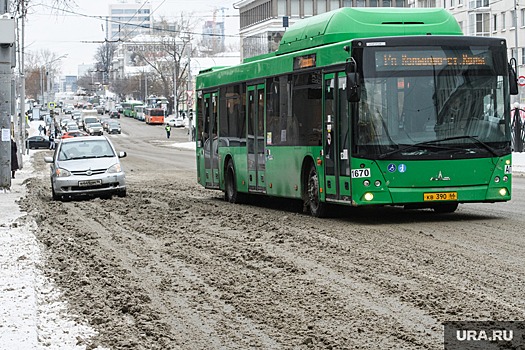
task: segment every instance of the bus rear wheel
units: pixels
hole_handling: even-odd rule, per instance
[[[234,166],[232,160],[230,159],[227,164],[225,182],[225,201],[232,203],[239,203],[239,194],[236,187],[236,179]]]
[[[305,203],[305,207],[309,210],[310,214],[315,217],[326,217],[326,203],[321,202],[319,195],[319,180],[317,172],[315,165],[312,164],[309,171],[308,176],[306,187]]]

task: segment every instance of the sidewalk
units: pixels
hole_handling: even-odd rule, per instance
[[[33,233],[37,228],[36,223],[26,218],[19,208],[18,200],[26,194],[25,180],[35,175],[30,159],[30,155],[23,155],[23,169],[17,171],[9,192],[0,191],[0,345],[0,350],[33,350],[48,349],[52,350],[84,349],[83,340],[95,335],[94,330],[87,326],[76,324],[67,312],[67,304],[61,301],[61,292],[38,270],[41,262],[41,253],[38,241]]]

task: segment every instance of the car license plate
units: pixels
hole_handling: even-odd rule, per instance
[[[457,192],[434,192],[432,193],[424,193],[424,201],[457,201]]]
[[[79,181],[78,184],[79,187],[85,187],[90,186],[99,185],[103,182],[100,180],[85,180],[83,181]]]

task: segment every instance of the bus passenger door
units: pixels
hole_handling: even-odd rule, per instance
[[[218,110],[218,96],[217,92],[204,94],[204,115],[203,138],[204,158],[206,182],[206,187],[215,188],[219,188],[218,153],[218,139],[217,134]]]
[[[344,73],[333,73],[325,75],[324,82],[324,144],[323,148],[325,175],[325,195],[327,201],[351,201],[350,155],[350,122],[348,110],[348,103],[346,99],[346,82]]]
[[[248,124],[247,147],[248,164],[249,186],[249,191],[266,193],[265,176],[265,165],[266,161],[265,148],[264,120],[265,106],[265,84],[260,84],[255,86],[248,86],[247,91],[247,112]]]

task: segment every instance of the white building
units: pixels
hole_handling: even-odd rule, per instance
[[[507,43],[509,57],[513,57],[517,60],[518,68],[518,75],[525,75],[525,8],[521,8],[517,6],[517,1],[506,0],[500,1],[478,0],[441,0],[438,5],[447,9],[454,15],[461,27],[465,35],[478,36],[488,36],[505,38]],[[520,87],[520,102],[525,104],[525,87]]]
[[[109,31],[107,34],[107,39],[111,41],[119,40],[126,40],[139,34],[149,32],[152,25],[151,10],[151,3],[144,1],[132,1],[128,2],[124,2],[109,5],[109,14],[108,21],[110,22]]]

